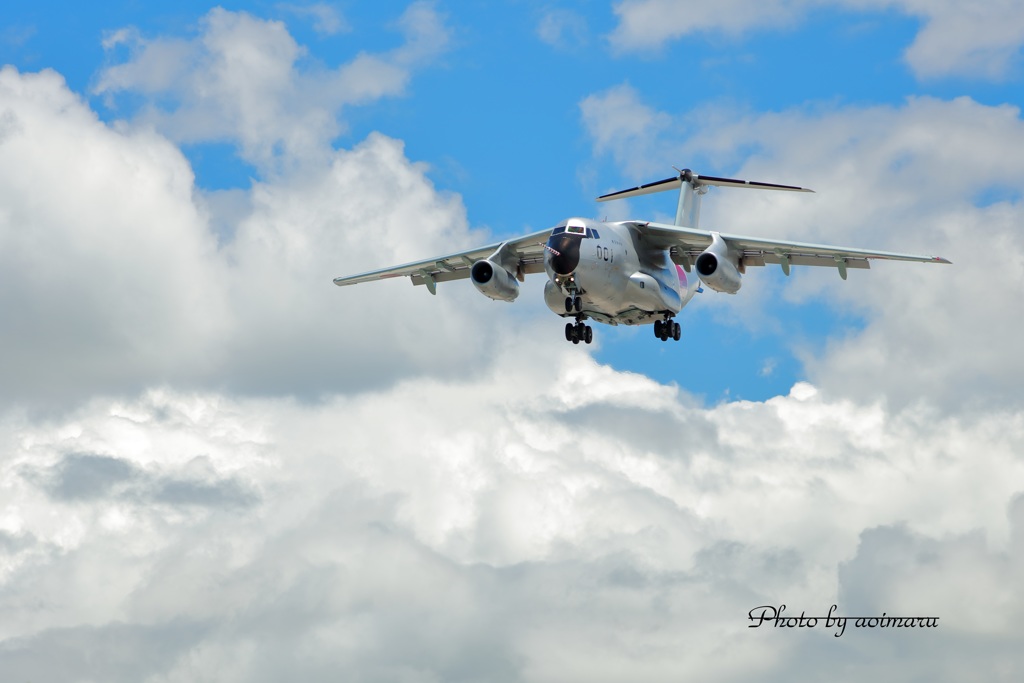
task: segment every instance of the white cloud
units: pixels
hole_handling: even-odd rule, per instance
[[[947,0],[844,0],[844,3],[854,8],[862,7],[893,8],[922,19],[923,26],[906,52],[905,58],[917,76],[923,78],[938,78],[948,76],[1001,80],[1009,77],[1020,59],[1024,36],[1024,6],[1014,0],[995,0],[983,3],[968,3]]]
[[[953,267],[877,262],[871,272],[853,271],[845,284],[829,269],[798,271],[792,280],[779,279],[777,268],[752,271],[740,297],[715,296],[702,304],[718,307],[721,320],[782,332],[785,322],[771,319],[771,302],[777,295],[804,302],[827,293],[835,310],[866,322],[866,329],[832,341],[824,353],[805,352],[804,358],[816,383],[840,396],[886,397],[900,405],[921,399],[951,408],[1020,405],[1017,387],[1024,378],[1024,365],[1014,343],[1024,332],[1019,320],[1006,314],[1007,293],[1024,290],[1024,269],[1017,254],[1024,253],[1018,225],[1024,222],[1024,161],[1004,150],[1024,145],[1024,122],[1015,106],[985,106],[967,98],[945,101],[929,98],[909,99],[904,106],[854,107],[763,114],[691,112],[677,119],[648,107],[629,88],[621,87],[584,99],[581,108],[597,152],[611,154],[618,165],[630,169],[632,151],[653,147],[677,151],[681,159],[706,158],[741,164],[712,170],[745,178],[810,185],[818,192],[814,196],[716,190],[703,201],[702,224],[722,231],[948,257]],[[657,129],[638,136],[622,122],[630,110],[642,111],[641,121],[662,121]],[[693,138],[672,138],[666,131],[679,130],[688,116],[705,122]],[[987,205],[975,202],[996,188],[1009,198]],[[622,91],[630,93],[628,108],[620,105]]]
[[[953,0],[773,0],[727,0],[715,3],[697,2],[686,3],[669,0],[623,0],[614,7],[620,21],[609,37],[613,46],[621,52],[644,52],[662,47],[666,42],[696,33],[723,33],[735,36],[749,31],[794,26],[813,10],[832,6],[855,12],[894,10],[922,19],[923,25],[904,55],[908,63],[918,78],[934,78],[952,76],[998,80],[1008,77],[1019,60],[1024,38],[1024,6],[1014,0],[1000,0],[982,3],[966,3]]]
[[[642,102],[636,89],[627,83],[587,97],[579,104],[585,129],[592,138],[595,152],[599,154],[611,154],[619,165],[636,177],[653,172],[665,154],[656,154],[655,150],[664,149],[663,139],[671,134],[673,120],[670,114],[657,111]]]
[[[396,24],[407,40],[403,45],[385,54],[359,53],[351,61],[332,70],[305,63],[306,50],[298,45],[281,22],[262,20],[245,13],[215,8],[202,19],[200,36],[192,40],[159,38],[151,40],[141,39],[134,30],[120,30],[104,41],[108,49],[127,43],[132,51],[129,61],[107,67],[100,75],[94,91],[112,97],[123,92],[140,92],[164,104],[152,103],[138,115],[139,121],[153,126],[175,141],[185,143],[230,141],[239,145],[241,156],[266,172],[285,170],[293,164],[322,161],[329,150],[329,142],[343,130],[337,115],[342,108],[404,93],[412,72],[426,64],[447,48],[448,31],[430,4],[416,3],[409,6]]]
[[[545,43],[558,48],[573,51],[587,44],[589,31],[585,17],[571,10],[561,9],[548,9],[542,15],[538,22],[536,32],[538,37]]]
[[[330,4],[322,3],[316,3],[308,5],[281,4],[277,7],[300,17],[309,17],[312,21],[314,30],[323,35],[330,36],[349,31],[351,27],[337,9]]]
[[[283,674],[317,679],[321,673],[366,678],[551,680],[569,678],[666,680],[688,672],[712,680],[779,679],[791,673],[792,658],[829,638],[830,658],[808,666],[811,674],[832,666],[861,671],[864,634],[775,634],[747,629],[746,612],[757,605],[783,603],[815,613],[840,600],[845,610],[937,612],[948,631],[912,642],[892,637],[871,651],[902,680],[973,654],[972,638],[1009,643],[1024,606],[1001,588],[1020,569],[1020,504],[1006,512],[1024,477],[1021,422],[1006,414],[968,420],[885,413],[881,406],[829,400],[802,384],[787,397],[701,408],[673,388],[597,365],[574,347],[549,348],[517,333],[486,374],[450,382],[422,378],[360,397],[334,396],[320,405],[155,390],[129,402],[96,399],[67,416],[40,421],[7,414],[0,422],[0,550],[0,668],[39,681],[71,679],[89,652],[91,675],[110,680],[277,680]],[[994,661],[1021,665],[1014,650],[996,645]],[[911,542],[878,543],[895,532]],[[974,660],[980,671],[997,671],[992,663]],[[987,496],[963,496],[982,485]]]
[[[94,392],[136,391],[149,385],[224,386],[253,391],[316,393],[384,384],[417,367],[430,372],[472,372],[499,338],[498,325],[479,325],[479,312],[490,303],[468,286],[442,286],[436,298],[406,282],[385,282],[359,291],[334,287],[330,278],[486,242],[486,236],[470,231],[459,198],[438,193],[426,177],[426,167],[408,162],[400,142],[375,134],[352,150],[330,151],[326,165],[255,185],[242,202],[228,202],[237,223],[229,232],[208,212],[221,206],[196,194],[191,169],[178,149],[161,136],[138,128],[104,125],[56,74],[23,75],[9,68],[0,72],[4,108],[0,115],[0,258],[0,334],[7,361],[0,366],[0,402],[75,401]]]
[[[449,29],[445,26],[442,15],[438,13],[432,2],[423,0],[410,4],[397,21],[396,25],[406,38],[406,43],[389,54],[396,63],[409,69],[423,65],[420,63],[431,61],[448,48],[450,37]]]
[[[222,272],[217,266],[216,245],[204,228],[191,201],[193,173],[179,150],[164,139],[146,131],[116,131],[102,124],[52,71],[23,76],[8,66],[0,72],[0,94],[6,131],[0,135],[0,302],[3,312],[0,328],[4,351],[2,396],[45,397],[105,384],[108,389],[143,371],[153,378],[189,380],[220,362],[216,349],[226,333],[227,300]]]
[[[330,282],[333,277],[414,260],[429,254],[447,253],[486,242],[487,236],[469,231],[463,206],[457,197],[438,193],[424,175],[426,168],[408,162],[400,142],[374,134],[353,150],[336,152],[328,170],[299,176],[288,182],[257,184],[252,190],[253,213],[239,224],[234,241],[223,249],[232,286],[232,306],[239,324],[229,342],[225,375],[233,386],[268,391],[293,383],[319,390],[364,386],[401,375],[416,367],[434,372],[472,371],[498,337],[498,329],[479,324],[480,312],[490,303],[464,282],[441,286],[434,298],[422,287],[412,288],[407,280],[382,282],[365,288],[337,288]]]
[[[719,31],[730,34],[738,34],[751,29],[768,27],[772,28],[792,24],[800,17],[808,3],[804,0],[726,0],[714,3],[700,2],[676,2],[672,0],[624,0],[615,5],[614,11],[620,21],[610,37],[613,47],[624,52],[640,52],[658,48],[666,42],[689,34],[711,31]]]

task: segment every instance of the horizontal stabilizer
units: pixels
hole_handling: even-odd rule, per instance
[[[685,180],[690,182],[694,187],[705,186],[715,186],[802,192],[812,192],[814,191],[803,187],[710,176],[700,176],[688,170],[683,170],[679,176],[649,183],[633,188],[611,193],[598,197],[596,201],[606,201],[644,195],[679,188]]]

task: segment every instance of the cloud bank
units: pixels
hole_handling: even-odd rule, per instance
[[[657,681],[695,673],[714,680],[779,679],[799,656],[814,676],[868,647],[899,681],[962,667],[1020,672],[1020,660],[1000,649],[990,662],[970,642],[1009,635],[1024,614],[1024,603],[1010,589],[1022,568],[1024,430],[1007,414],[972,421],[885,412],[880,406],[826,401],[807,384],[765,403],[730,403],[709,410],[644,377],[615,372],[565,348],[557,356],[523,338],[477,380],[415,380],[375,394],[335,398],[315,407],[280,399],[249,400],[158,390],[126,403],[97,399],[63,418],[30,424],[9,414],[0,425],[4,549],[0,659],[6,672],[40,681],[72,680],[91,652],[90,675],[108,680],[276,680],[283,676],[427,680],[508,680],[621,679],[637,672]],[[745,614],[758,605],[781,604],[816,615],[837,602],[848,615],[939,615],[942,629],[934,634],[849,631],[839,639],[822,628],[798,634],[749,629]],[[989,488],[981,500],[961,493],[976,484]],[[636,439],[624,426],[646,427]]]

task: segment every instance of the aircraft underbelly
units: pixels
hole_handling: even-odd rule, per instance
[[[584,312],[603,322],[630,325],[644,324],[662,316],[664,312],[677,313],[683,306],[678,288],[664,282],[663,274],[659,277],[642,271],[626,272],[609,264],[585,264],[581,262],[577,275],[577,280],[584,291]]]

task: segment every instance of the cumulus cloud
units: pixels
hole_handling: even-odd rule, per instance
[[[683,3],[670,0],[623,0],[614,7],[619,23],[609,37],[613,46],[623,52],[640,52],[663,46],[666,42],[688,35],[702,33],[722,33],[735,36],[749,31],[794,26],[816,9],[835,7],[853,12],[872,12],[894,10],[922,19],[923,25],[904,55],[917,77],[932,78],[953,76],[999,80],[1007,77],[1018,62],[1024,39],[1024,7],[1013,0],[979,3],[921,0],[734,0],[712,3],[693,2]]]
[[[224,337],[228,310],[222,271],[217,266],[216,247],[191,200],[193,173],[177,147],[152,132],[115,130],[103,124],[54,72],[22,75],[7,66],[0,73],[3,131],[0,135],[0,193],[4,209],[0,213],[0,304],[4,311],[0,327],[5,357],[0,392],[6,396],[44,397],[70,390],[86,391],[105,383],[108,387],[142,371],[169,379],[184,379],[220,360],[210,352]]]
[[[0,74],[3,108],[0,114],[0,300],[3,306],[0,333],[6,358],[0,370],[0,401],[56,402],[75,401],[96,392],[137,391],[143,387],[164,384],[315,394],[385,383],[418,366],[430,370],[472,372],[498,334],[473,320],[488,302],[469,287],[442,287],[436,299],[405,281],[382,283],[371,291],[337,289],[330,278],[487,242],[487,236],[469,230],[462,202],[433,188],[423,166],[409,162],[399,141],[375,134],[352,150],[330,151],[325,162],[273,182],[256,182],[241,204],[229,234],[220,234],[212,204],[195,191],[191,169],[180,151],[164,137],[143,128],[103,124],[55,73],[21,74],[7,67]]]
[[[246,505],[254,502],[254,494],[246,489],[245,485],[230,479],[221,481],[192,477],[177,477],[148,472],[126,460],[117,457],[84,453],[67,453],[57,462],[47,468],[21,473],[30,481],[38,485],[57,501],[123,500],[148,504],[160,503],[215,506]],[[202,469],[202,463],[209,459],[199,455],[190,465],[192,469]]]
[[[806,384],[768,402],[739,402],[704,409],[675,388],[598,365],[574,348],[551,349],[520,334],[481,377],[448,381],[423,378],[361,396],[338,396],[316,406],[280,399],[243,399],[160,390],[124,402],[98,398],[65,417],[28,422],[9,414],[0,422],[1,565],[0,667],[37,681],[73,680],[75,662],[107,680],[277,680],[283,675],[429,680],[517,680],[671,678],[690,672],[713,680],[781,679],[798,653],[827,641],[833,657],[809,666],[812,673],[845,663],[857,670],[866,634],[791,634],[747,629],[746,613],[757,605],[782,603],[816,613],[839,601],[845,610],[937,612],[948,637],[892,636],[873,652],[905,679],[970,654],[971,638],[1008,637],[1024,614],[1019,600],[1004,601],[1001,584],[1019,570],[1022,425],[1007,414],[975,420],[924,420],[918,413],[889,414],[876,405],[829,400]],[[157,495],[170,480],[220,494],[195,498]],[[999,666],[1022,665],[1014,650],[995,647]],[[983,499],[960,495],[971,482],[986,484]],[[641,426],[640,439],[610,418]],[[928,580],[907,592],[915,575]],[[979,590],[959,590],[974,577]]]
[[[230,142],[238,145],[242,157],[265,171],[277,171],[297,163],[323,159],[330,141],[344,130],[337,114],[345,107],[403,94],[412,74],[447,48],[448,29],[429,3],[412,3],[396,23],[406,42],[391,51],[377,54],[363,52],[333,70],[308,62],[305,49],[296,42],[283,23],[261,19],[246,13],[214,8],[201,21],[200,35],[194,39],[166,38],[146,39],[130,28],[113,32],[104,43],[108,50],[127,46],[129,59],[109,66],[100,73],[94,92],[112,97],[125,92],[146,94],[151,103],[136,117],[180,143]]]
[[[827,292],[837,310],[866,321],[865,329],[831,341],[824,353],[801,352],[815,382],[838,395],[885,396],[900,406],[920,399],[952,408],[1019,405],[1018,384],[1024,380],[1024,367],[1014,342],[1024,331],[1015,319],[1005,315],[1005,293],[1024,289],[1024,275],[1018,255],[1024,251],[1018,226],[1024,221],[1024,163],[1003,150],[1024,144],[1024,122],[1015,106],[985,106],[970,99],[911,98],[902,106],[857,107],[750,114],[719,109],[707,116],[698,136],[672,138],[664,131],[685,130],[666,113],[650,109],[629,89],[622,86],[584,99],[580,110],[599,154],[608,154],[628,170],[631,149],[652,145],[678,150],[679,157],[733,160],[738,166],[720,171],[737,177],[811,185],[818,193],[811,196],[717,190],[705,198],[701,224],[727,232],[944,256],[955,262],[952,267],[877,262],[870,273],[855,271],[845,283],[827,269],[806,270],[783,282],[775,269],[752,271],[742,297],[713,297],[722,319],[765,329],[783,328],[769,313],[775,296],[803,302]],[[619,124],[623,91],[629,95],[630,107],[646,108],[644,119],[665,121],[658,129],[634,140],[634,132]]]

